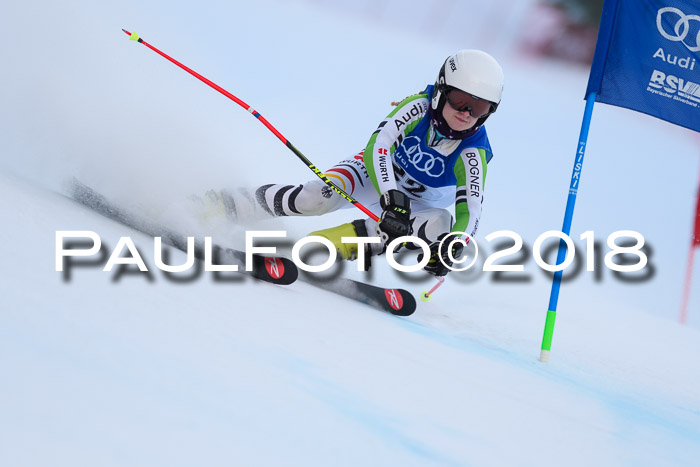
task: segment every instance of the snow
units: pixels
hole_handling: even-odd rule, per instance
[[[677,323],[697,185],[698,141],[694,133],[631,111],[596,105],[571,237],[592,229],[602,244],[611,232],[629,229],[641,232],[652,247],[653,276],[644,282],[624,283],[603,269],[601,281],[585,271],[562,287],[550,364],[537,362],[551,283],[529,257],[523,282],[495,282],[492,274],[450,274],[444,286],[410,318],[395,318],[300,282],[286,288],[259,283],[243,276],[202,273],[180,281],[155,269],[153,239],[106,219],[66,198],[61,184],[75,176],[126,207],[191,228],[191,220],[178,217],[177,200],[210,188],[278,182],[301,183],[312,176],[281,143],[242,109],[140,45],[128,41],[121,28],[129,29],[253,105],[319,167],[328,166],[360,149],[388,109],[388,104],[429,84],[446,54],[471,45],[448,34],[433,38],[314,4],[266,0],[256,3],[121,2],[110,6],[77,1],[11,3],[0,18],[5,37],[0,50],[6,72],[0,77],[1,139],[0,206],[6,222],[0,232],[0,464],[10,466],[61,465],[695,465],[700,455],[700,271],[695,270],[687,327]],[[587,70],[522,58],[503,45],[497,51],[507,78],[503,103],[488,125],[495,156],[489,167],[484,215],[477,240],[488,255],[494,248],[483,237],[500,229],[514,230],[530,245],[542,232],[560,228],[582,114]],[[70,279],[55,270],[55,231],[90,230],[99,233],[108,255],[123,235],[132,237],[151,272],[102,272],[103,261],[70,269]],[[313,230],[361,217],[352,208],[321,218],[298,218],[256,223],[254,228],[288,230],[290,242]],[[401,276],[377,260],[369,276],[377,284],[405,287],[417,295],[435,282],[420,275]],[[218,241],[240,246],[243,227],[217,230]],[[347,277],[362,277],[351,263],[342,268]],[[172,264],[184,263],[185,254],[172,250]]]

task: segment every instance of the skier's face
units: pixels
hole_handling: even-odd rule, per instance
[[[455,110],[448,101],[443,108],[443,117],[451,129],[455,131],[464,131],[473,127],[476,123],[478,119],[474,117],[467,111],[460,112],[460,111]]]

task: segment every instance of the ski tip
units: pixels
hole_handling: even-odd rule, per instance
[[[412,294],[402,289],[385,289],[385,293],[388,305],[387,311],[398,316],[410,316],[416,311],[416,301]]]
[[[259,257],[258,260],[263,262],[265,272],[259,272],[256,277],[278,285],[289,285],[296,281],[298,277],[298,270],[295,264],[290,260],[285,258],[271,257]]]

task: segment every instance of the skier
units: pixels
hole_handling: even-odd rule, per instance
[[[439,72],[436,82],[420,93],[405,98],[379,125],[362,152],[338,163],[325,173],[335,184],[372,211],[381,210],[378,223],[370,219],[363,219],[310,233],[328,238],[336,247],[341,258],[352,261],[358,257],[357,244],[340,242],[342,237],[380,237],[381,243],[365,245],[366,270],[371,256],[382,254],[392,240],[405,235],[415,235],[430,245],[430,259],[424,270],[436,276],[444,276],[452,263],[445,248],[438,252],[439,241],[450,232],[465,232],[473,237],[477,231],[484,195],[484,185],[488,162],[493,155],[484,124],[500,103],[503,85],[503,72],[496,60],[484,51],[470,49],[460,51],[446,59]],[[317,178],[300,185],[272,184],[259,187],[250,199],[255,210],[261,210],[272,216],[303,216],[320,215],[353,206]],[[241,215],[243,199],[233,191],[207,192],[208,202],[216,204],[232,219]],[[453,259],[461,256],[462,244],[455,242],[451,246]],[[455,203],[455,220],[446,208]]]

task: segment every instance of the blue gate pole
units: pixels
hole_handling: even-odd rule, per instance
[[[592,92],[587,96],[586,104],[574,166],[569,191],[562,230],[564,234],[569,235],[570,231],[577,194],[579,185],[592,114],[596,96],[596,92]],[[550,354],[552,340],[556,315],[557,306],[563,271],[558,271],[554,274],[550,297],[539,361],[548,363]],[[565,260],[567,251],[566,244],[563,240],[560,240],[556,264],[561,264]]]

